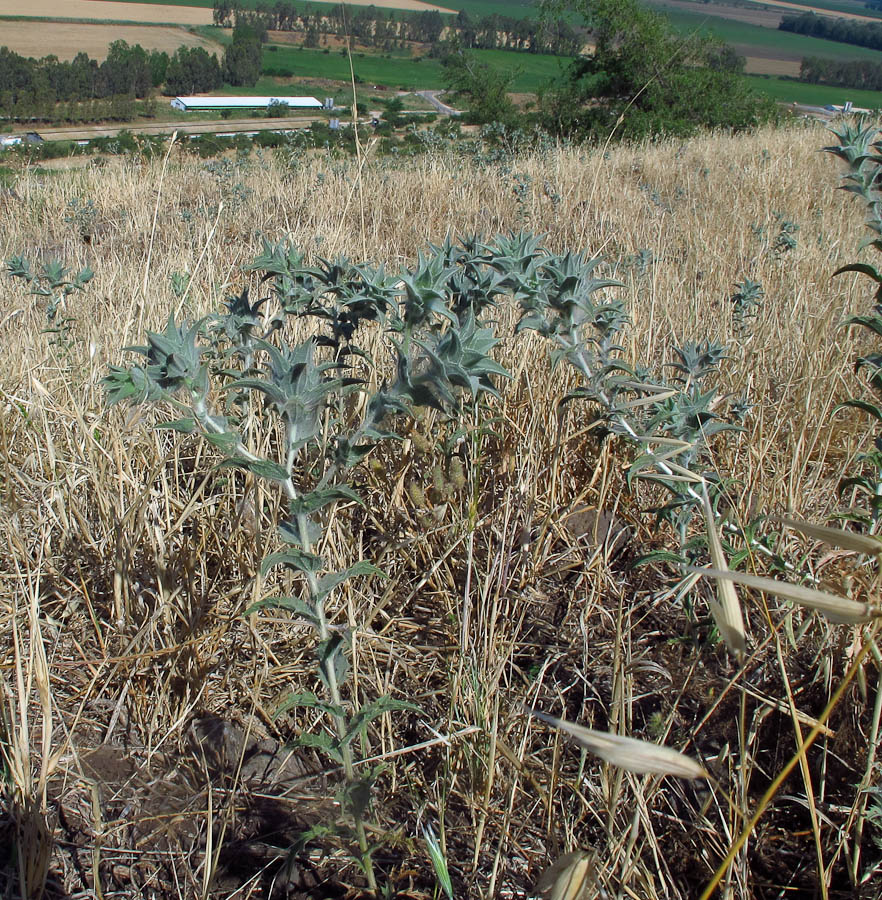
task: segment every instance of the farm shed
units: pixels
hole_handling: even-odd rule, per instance
[[[323,105],[320,101],[312,97],[288,97],[250,96],[185,96],[174,98],[171,102],[171,106],[182,111],[238,109],[245,110],[267,108],[272,104],[286,104],[293,109],[298,108],[321,109]]]

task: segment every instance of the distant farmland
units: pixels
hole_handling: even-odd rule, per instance
[[[218,45],[197,34],[176,26],[80,24],[76,23],[13,21],[4,23],[2,29],[2,44],[15,52],[25,56],[39,58],[50,52],[61,60],[71,60],[81,51],[98,60],[102,60],[106,57],[109,44],[116,40],[123,40],[132,45],[139,44],[147,50],[163,50],[172,53],[180,46],[194,47],[200,46],[215,54],[219,50]]]
[[[112,2],[105,0],[33,0],[24,5],[20,0],[0,0],[0,16],[17,18],[26,17],[165,24],[204,25],[213,23],[212,8],[208,7],[193,7],[144,3]],[[52,50],[47,41],[46,50]]]
[[[354,73],[361,82],[410,89],[433,89],[443,87],[442,67],[438,59],[387,57],[366,53],[355,53],[352,57]],[[282,45],[269,45],[263,49],[263,72],[268,75],[283,73],[292,78],[320,78],[348,82],[350,78],[349,59],[337,51],[327,52],[322,50],[294,48]],[[549,80],[559,75],[561,68],[570,62],[569,58],[500,50],[474,50],[476,57],[497,69],[511,71],[514,77],[510,90],[518,92],[536,92]]]

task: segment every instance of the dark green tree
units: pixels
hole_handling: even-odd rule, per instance
[[[484,124],[496,122],[508,125],[514,124],[519,117],[519,113],[508,95],[514,74],[510,72],[503,72],[478,59],[474,54],[457,48],[444,57],[442,77],[446,89],[455,92],[466,105],[466,117],[471,123]]]
[[[262,51],[259,36],[251,26],[237,24],[233,31],[233,42],[225,49],[222,66],[223,80],[234,86],[253,86],[260,76]]]
[[[149,95],[152,84],[151,68],[147,52],[139,45],[130,46],[123,40],[117,40],[110,44],[107,57],[100,67],[100,75],[106,86],[106,95],[128,95],[142,97]]]
[[[578,13],[590,29],[596,46],[592,55],[576,58],[562,83],[546,91],[543,97],[544,123],[552,131],[569,136],[605,139],[612,133],[621,138],[638,138],[659,134],[686,136],[703,127],[749,128],[774,116],[774,104],[753,93],[738,72],[739,58],[714,39],[700,35],[677,36],[665,17],[641,5],[640,0],[547,0],[546,11]]]
[[[167,52],[154,50],[149,53],[149,61],[152,86],[157,87],[161,86],[165,81],[170,58]]]
[[[171,59],[166,70],[166,85],[164,91],[168,95],[181,94],[193,94],[213,90],[221,86],[221,71],[217,58],[200,47],[188,48],[180,47]]]

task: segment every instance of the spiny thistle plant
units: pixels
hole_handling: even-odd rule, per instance
[[[775,216],[778,227],[778,232],[774,240],[772,249],[775,256],[780,257],[797,248],[798,243],[796,236],[800,229],[800,226],[786,218],[783,213],[776,213]]]
[[[351,824],[350,837],[370,891],[378,890],[365,819],[380,767],[358,771],[352,746],[373,720],[388,712],[415,708],[409,703],[386,697],[356,705],[345,696],[350,638],[346,629],[333,625],[328,606],[336,590],[350,578],[382,575],[369,561],[358,561],[341,571],[332,571],[319,552],[328,508],[339,502],[362,503],[347,475],[381,442],[400,440],[405,433],[400,423],[423,406],[457,418],[467,402],[474,409],[484,395],[497,393],[493,380],[508,373],[490,357],[497,339],[480,317],[500,292],[497,273],[484,260],[495,255],[474,241],[459,247],[448,243],[421,256],[415,267],[392,276],[370,265],[320,259],[310,266],[290,243],[269,244],[246,269],[258,273],[266,294],[253,302],[248,289],[226,300],[224,312],[192,322],[169,319],[161,332],[147,332],[146,345],[128,348],[143,359],[130,366],[111,366],[104,383],[110,403],[157,403],[175,414],[157,427],[204,438],[222,454],[219,466],[245,470],[279,487],[287,505],[277,529],[282,548],[263,559],[261,573],[280,567],[300,578],[301,592],[262,600],[245,612],[266,608],[283,609],[314,629],[317,671],[325,696],[308,691],[291,693],[278,712],[304,706],[324,712],[330,727],[326,732],[302,735],[296,742],[317,749],[344,769],[341,804]],[[394,364],[392,378],[381,376],[381,361],[357,341],[370,324],[380,331]],[[315,333],[298,343],[288,343],[292,320],[316,320]],[[309,833],[312,838],[333,830],[325,824]],[[357,393],[362,403],[346,403]]]
[[[49,343],[52,348],[64,355],[69,353],[74,342],[72,331],[75,316],[69,315],[67,309],[67,301],[71,294],[84,290],[86,285],[95,275],[87,265],[74,275],[59,259],[52,259],[45,263],[35,272],[26,258],[21,255],[10,258],[7,262],[7,272],[11,277],[21,279],[29,286],[31,294],[47,299],[45,311],[47,323],[44,333],[50,334]]]
[[[746,277],[744,281],[735,283],[735,291],[729,298],[732,308],[732,312],[736,330],[745,335],[750,329],[749,320],[755,318],[758,314],[765,296],[762,284]]]
[[[848,518],[863,524],[870,532],[877,533],[882,517],[882,389],[882,351],[877,350],[860,355],[855,363],[855,371],[866,376],[865,382],[874,399],[851,398],[839,406],[863,410],[877,422],[877,432],[873,441],[873,449],[859,455],[857,461],[860,468],[857,473],[843,479],[840,484],[840,494],[851,491],[867,505],[849,509]],[[879,181],[882,170],[882,137],[876,127],[844,121],[838,129],[831,129],[840,144],[823,148],[844,161],[848,167],[843,179],[842,189],[855,194],[864,201],[866,212],[865,224],[873,234],[862,242],[861,249],[868,247],[882,253],[882,192]],[[834,275],[852,272],[870,277],[876,284],[873,309],[870,314],[849,316],[844,322],[845,326],[859,325],[878,337],[882,335],[882,275],[878,268],[868,263],[857,262],[839,268]]]
[[[535,238],[522,237],[503,246],[511,262],[505,281],[521,304],[522,313],[517,330],[535,330],[550,341],[553,365],[566,360],[580,375],[583,382],[561,401],[585,400],[594,404],[597,426],[634,444],[638,453],[629,470],[629,482],[638,477],[660,483],[669,493],[668,501],[655,510],[660,518],[671,522],[679,535],[681,550],[685,547],[688,523],[702,505],[702,497],[695,485],[707,481],[715,500],[721,480],[707,465],[708,440],[722,431],[738,430],[738,425],[721,417],[716,390],[707,383],[725,358],[725,349],[716,343],[687,343],[675,350],[676,360],[670,364],[674,378],[652,380],[647,368],[625,361],[619,335],[630,320],[622,300],[601,297],[598,292],[622,283],[595,275],[601,260],[570,253],[558,257],[546,253]]]

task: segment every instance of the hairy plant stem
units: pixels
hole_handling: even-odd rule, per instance
[[[360,812],[355,808],[351,808],[362,864],[369,890],[377,895],[377,886],[368,844],[364,821]],[[356,780],[350,743],[346,741],[347,727],[346,719],[342,712],[334,712],[332,717],[340,746],[345,780],[350,787],[355,784]],[[307,572],[306,577],[311,602],[316,614],[320,640],[323,644],[331,639],[331,632],[326,617],[324,600],[320,596],[318,581],[313,572]],[[342,702],[334,664],[333,660],[321,664],[331,702],[337,710],[342,710]],[[308,532],[307,515],[299,514],[296,519],[303,550],[308,553],[311,548]]]
[[[332,660],[329,664],[322,661],[321,666],[331,703],[339,711],[331,715],[340,745],[345,780],[350,787],[355,784],[356,778],[350,742],[345,741],[347,733],[347,720],[342,711],[342,700],[336,673]],[[369,890],[377,896],[378,888],[371,858],[364,821],[359,811],[353,808],[352,812],[359,849],[361,863]],[[305,572],[310,603],[316,615],[320,643],[326,643],[332,638],[326,615],[324,600],[321,596],[318,580],[314,572]],[[297,454],[290,424],[287,428],[286,441],[287,450],[285,464],[289,477],[281,484],[289,501],[297,499],[298,493],[293,480],[293,469]],[[209,411],[203,397],[193,396],[192,410],[198,422],[206,432],[216,434],[225,433],[225,429]],[[312,548],[308,526],[308,515],[301,513],[296,515],[297,528],[302,548],[305,553],[312,553]],[[239,440],[235,452],[247,460],[256,462],[263,458],[249,451]]]
[[[342,700],[333,659],[330,655],[320,663],[331,702],[337,711],[331,715],[340,745],[345,780],[350,787],[355,784],[356,779],[350,742],[345,740],[347,733],[347,722],[342,710]],[[371,893],[377,895],[377,885],[369,849],[364,821],[359,810],[351,808],[359,848],[361,864]],[[326,615],[325,606],[315,573],[309,570],[305,573],[311,604],[316,614],[320,643],[325,644],[332,638]],[[296,498],[296,490],[293,484],[293,466],[296,456],[289,424],[286,443],[288,447],[286,465],[289,475],[285,488],[292,500]],[[296,518],[298,532],[302,548],[305,553],[311,553],[307,514],[299,513]]]

